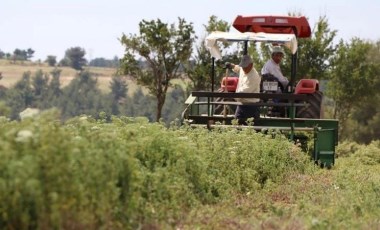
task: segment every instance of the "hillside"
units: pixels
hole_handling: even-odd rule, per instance
[[[9,60],[0,59],[0,71],[3,77],[0,81],[0,85],[7,87],[11,87],[22,77],[24,72],[31,71],[32,75],[39,70],[41,70],[45,73],[50,73],[56,67],[51,67],[44,63],[39,63],[27,61],[22,62],[18,61],[15,63]],[[115,73],[116,69],[112,68],[88,67],[87,68],[92,74],[98,78],[98,85],[101,90],[105,92],[109,92],[109,83],[112,77]],[[76,75],[77,71],[71,68],[67,67],[58,67],[62,70],[61,75],[61,82],[62,86],[66,86]],[[130,84],[134,84],[131,81]]]
[[[50,73],[55,67],[48,66],[47,63],[39,63],[27,61],[17,61],[16,63],[12,63],[10,60],[0,59],[0,71],[3,77],[0,81],[0,85],[4,86],[8,88],[13,86],[17,81],[21,79],[24,73],[29,71],[34,75],[37,71],[41,70],[45,73]],[[107,93],[110,91],[109,84],[112,78],[116,73],[117,69],[113,68],[99,67],[85,67],[85,69],[91,72],[93,76],[97,77],[98,83],[98,87],[102,92]],[[62,70],[60,79],[62,87],[68,85],[71,80],[76,76],[77,72],[75,69],[68,67],[57,67]],[[126,79],[128,86],[128,93],[131,97],[138,87],[135,81],[128,77]],[[179,84],[183,87],[185,87],[182,80],[175,79],[171,81],[174,84]],[[149,93],[146,88],[142,87],[145,94]]]

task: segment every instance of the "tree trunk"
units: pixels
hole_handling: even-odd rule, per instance
[[[161,93],[161,95],[158,95],[157,98],[157,103],[156,118],[156,122],[159,122],[160,118],[161,120],[162,110],[165,100],[165,95],[164,97]]]
[[[157,123],[161,119],[162,113],[162,109],[165,103],[166,95],[168,88],[168,83],[171,78],[172,77],[168,76],[166,78],[161,74],[159,78],[159,80],[157,84],[159,84],[157,87],[157,95],[156,93],[157,102],[156,121]],[[164,78],[165,80],[165,84],[162,84],[163,80]]]

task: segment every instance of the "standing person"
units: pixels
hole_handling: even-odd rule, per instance
[[[230,63],[226,63],[226,67],[231,69],[235,72],[239,74],[239,79],[236,91],[236,93],[260,93],[260,86],[261,78],[256,70],[253,65],[253,61],[249,55],[244,55],[241,60],[241,62],[237,65]],[[246,124],[246,119],[251,118],[258,119],[260,115],[260,109],[255,105],[238,105],[235,114],[235,118],[239,120],[239,124]],[[238,98],[235,100],[245,103],[252,103],[259,102],[259,98]]]
[[[280,64],[283,58],[284,54],[284,52],[280,46],[274,46],[272,49],[271,55],[271,59],[266,62],[261,71],[261,75],[271,74],[272,75],[281,83],[283,91],[284,89],[285,91],[289,83],[289,80],[283,75],[281,71]]]

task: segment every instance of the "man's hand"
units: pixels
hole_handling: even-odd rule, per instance
[[[233,64],[229,62],[225,62],[225,68],[230,69],[234,68],[233,67]]]

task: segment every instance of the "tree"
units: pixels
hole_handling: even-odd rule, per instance
[[[155,100],[154,102],[154,97],[150,95],[145,95],[141,87],[138,87],[134,93],[131,100],[131,105],[128,105],[127,111],[126,111],[128,115],[133,117],[142,116],[146,117],[151,121],[155,120],[154,119],[154,106]]]
[[[62,94],[60,80],[60,75],[62,70],[56,68],[50,72],[52,78],[49,84],[49,99],[53,100],[59,98],[60,95]]]
[[[204,43],[206,36],[213,31],[222,31],[229,32],[230,26],[226,21],[220,20],[214,15],[210,17],[207,25],[203,25],[206,32],[206,35],[202,36],[199,43],[196,47],[196,52],[194,57],[187,63],[186,68],[186,73],[191,82],[188,86],[188,90],[192,89],[193,90],[203,90],[211,88],[211,70],[212,66],[210,53],[207,49]],[[219,82],[218,79],[215,79],[216,82]],[[226,43],[224,47],[229,45]]]
[[[60,102],[61,104],[62,114],[64,118],[67,118],[84,114],[90,115],[96,117],[100,111],[104,108],[102,104],[103,96],[101,92],[97,87],[97,79],[92,76],[88,71],[83,71],[78,74],[78,76],[71,81],[70,84],[63,89],[63,96]]]
[[[182,111],[185,109],[184,100],[187,98],[184,98],[185,93],[182,87],[178,85],[176,85],[173,90],[170,91],[167,95],[167,102],[166,102],[164,107],[163,108],[163,116],[167,122],[167,124],[174,121],[176,119],[180,119]]]
[[[29,106],[32,106],[34,99],[34,94],[33,90],[31,86],[31,72],[25,72],[23,75],[22,79],[21,79],[17,82],[16,83],[14,87],[8,90],[7,89],[6,96],[7,104],[11,109],[11,119],[15,119],[19,118],[19,113]]]
[[[118,67],[119,65],[119,59],[116,55],[112,60],[110,60],[103,58],[96,58],[92,60],[89,62],[89,66],[104,67],[113,67],[111,68]]]
[[[14,64],[16,60],[26,60],[26,51],[19,49],[15,49],[12,56],[12,57]]]
[[[138,81],[137,83],[148,88],[150,94],[156,97],[157,101],[156,116],[156,121],[160,121],[162,108],[165,102],[166,94],[171,80],[180,77],[179,69],[181,64],[189,59],[192,52],[192,47],[195,37],[193,27],[191,23],[187,23],[184,19],[179,18],[177,27],[174,23],[170,25],[164,23],[159,19],[150,21],[142,20],[139,24],[139,35],[133,34],[128,36],[124,34],[121,38],[121,43],[125,46],[126,51],[122,60],[121,73],[128,74]],[[137,56],[141,57],[147,64],[147,68],[141,69],[138,64]]]
[[[341,134],[344,133],[346,122],[350,115],[353,108],[361,104],[365,99],[373,97],[377,93],[379,84],[378,76],[379,64],[375,60],[369,58],[368,54],[372,48],[372,44],[357,38],[352,38],[350,43],[346,43],[341,40],[338,46],[336,56],[332,61],[332,72],[328,84],[327,93],[335,101],[335,105],[333,117],[340,120]]]
[[[120,66],[120,58],[119,60],[118,56],[114,56],[114,58],[112,60],[112,67],[116,67],[119,68]]]
[[[104,67],[109,67],[109,63],[108,62],[105,58],[94,58],[96,59],[92,59],[89,63],[89,66]]]
[[[45,95],[47,91],[49,78],[46,74],[44,74],[42,70],[38,70],[35,74],[35,75],[32,79],[32,85],[34,90],[34,94],[37,99],[41,99],[41,97]]]
[[[376,70],[374,70],[372,90],[375,89],[374,96],[369,96],[364,100],[360,100],[360,103],[354,106],[350,115],[343,136],[344,138],[351,139],[356,142],[361,143],[369,144],[372,140],[378,140],[380,135],[380,92],[376,89],[380,88],[380,45],[380,40],[375,43],[373,43],[371,48],[367,54],[367,58]]]
[[[325,15],[324,17],[320,17],[314,28],[312,32],[311,38],[301,39],[298,40],[299,51],[298,54],[298,60],[297,79],[306,78],[328,79],[328,75],[331,68],[332,57],[333,58],[336,51],[336,46],[332,43],[336,35],[337,30],[330,30],[328,20]]]
[[[87,61],[84,57],[86,53],[85,50],[79,47],[73,47],[71,48],[66,50],[65,54],[65,58],[68,62],[69,66],[77,70],[83,70],[83,65],[84,67],[87,63]]]
[[[16,49],[14,50],[13,55],[13,61],[15,62],[17,60],[25,61],[28,60],[33,57],[33,55],[35,51],[32,49],[30,48],[26,50]]]
[[[58,66],[70,66],[70,61],[66,58],[64,58],[60,60],[58,64]]]
[[[353,108],[352,115],[350,116],[351,120],[346,123],[348,123],[342,136],[346,139],[350,139],[358,143],[362,143],[367,144],[374,140],[378,140],[380,136],[380,93],[377,93],[375,96],[363,101],[357,107]]]
[[[115,76],[111,79],[113,80],[110,82],[112,106],[112,114],[114,115],[118,115],[120,112],[119,108],[119,104],[124,104],[125,101],[127,97],[128,88],[127,85],[125,78],[119,76]]]
[[[47,55],[47,58],[45,62],[47,62],[49,66],[55,66],[57,62],[56,57],[56,56],[49,55],[48,57]]]
[[[26,50],[26,60],[30,60],[33,56],[33,55],[35,52],[33,49],[29,48]]]

